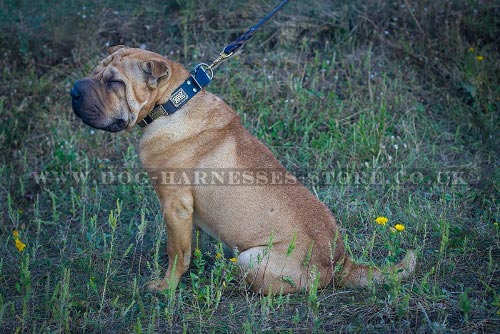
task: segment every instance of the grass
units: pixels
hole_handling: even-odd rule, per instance
[[[399,260],[402,249],[414,248],[419,259],[415,274],[405,282],[391,280],[386,284],[358,290],[311,287],[301,294],[269,297],[249,293],[228,248],[200,234],[191,268],[175,291],[151,295],[144,285],[158,276],[166,269],[166,235],[156,197],[150,184],[144,177],[125,182],[142,171],[136,151],[140,130],[114,135],[87,128],[72,115],[68,92],[74,80],[88,74],[97,61],[105,55],[106,45],[122,44],[146,47],[191,67],[202,61],[210,62],[225,44],[259,20],[274,4],[233,1],[222,6],[216,1],[156,1],[140,4],[129,2],[76,1],[54,5],[47,1],[0,1],[0,177],[0,328],[2,332],[128,332],[382,332],[494,332],[500,323],[499,252],[498,150],[499,108],[498,6],[488,1],[411,2],[317,1],[291,2],[251,40],[244,53],[221,66],[209,90],[219,95],[239,113],[245,126],[274,152],[287,169],[293,172],[331,209],[341,225],[347,249],[357,260],[382,266]],[[16,248],[13,230],[19,231],[18,239],[27,246],[21,253]],[[391,233],[390,228],[399,222],[407,227],[402,233]],[[386,227],[373,222],[377,216],[389,217]]]

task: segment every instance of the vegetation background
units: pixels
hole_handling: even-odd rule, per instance
[[[461,332],[481,333],[498,331],[500,323],[499,276],[499,55],[500,17],[498,1],[483,0],[417,1],[315,0],[292,1],[251,40],[244,53],[221,66],[209,90],[219,95],[241,115],[243,124],[256,136],[331,209],[341,225],[348,250],[357,260],[384,266],[400,259],[404,249],[416,249],[418,263],[415,275],[403,283],[395,281],[365,289],[312,289],[296,295],[267,297],[250,293],[238,277],[237,265],[228,260],[234,255],[215,241],[200,237],[192,269],[183,279],[178,290],[153,295],[144,288],[148,281],[159,276],[166,266],[165,245],[167,241],[157,200],[148,181],[128,182],[127,176],[142,172],[136,153],[140,129],[113,135],[84,126],[71,112],[69,90],[76,79],[87,75],[106,54],[107,46],[121,44],[153,50],[190,67],[214,59],[223,46],[254,24],[276,5],[277,1],[48,1],[0,0],[0,333],[100,332],[104,333],[207,332]],[[389,183],[363,178],[358,182],[345,176],[374,172]],[[315,179],[330,172],[343,172],[344,178]],[[374,223],[379,215],[390,219],[385,226]],[[398,234],[390,228],[399,223],[407,228]],[[101,175],[116,175],[116,181],[103,180]],[[413,176],[395,183],[394,175]]]

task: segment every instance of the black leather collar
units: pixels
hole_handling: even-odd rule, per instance
[[[193,70],[190,75],[172,94],[166,103],[155,106],[151,112],[143,119],[137,123],[142,128],[151,123],[157,118],[170,115],[176,112],[194,96],[212,81],[213,74],[211,69],[205,64],[198,64]],[[208,74],[204,67],[208,68],[209,72]]]

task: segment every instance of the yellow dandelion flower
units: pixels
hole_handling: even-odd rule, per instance
[[[399,232],[401,232],[405,230],[405,226],[402,224],[397,224],[393,227]]]
[[[388,218],[383,216],[380,216],[375,219],[375,222],[380,225],[385,226],[385,225],[388,221]]]
[[[495,226],[499,226],[500,223],[499,222],[495,222],[494,224]]]
[[[478,61],[483,61],[484,59],[484,57],[482,56],[477,56],[474,58]]]
[[[19,237],[19,231],[15,230],[13,230],[12,234],[15,239],[18,239]]]
[[[216,259],[220,259],[222,256],[222,254],[220,253],[216,253],[215,257]]]
[[[231,258],[228,260],[234,263],[236,263],[238,261],[237,258],[233,257],[234,258]]]
[[[19,252],[23,252],[26,246],[27,245],[23,243],[20,239],[16,238],[15,241],[15,245]]]
[[[471,53],[475,51],[476,50],[472,47],[471,47],[467,50]]]
[[[195,256],[197,257],[201,256],[201,250],[199,248],[195,248],[194,253]]]

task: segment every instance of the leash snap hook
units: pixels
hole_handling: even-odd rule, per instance
[[[233,52],[229,53],[229,54],[223,51],[218,55],[218,56],[212,63],[212,64],[207,67],[211,70],[216,69],[214,68],[218,66],[218,64],[230,57],[235,53]]]

